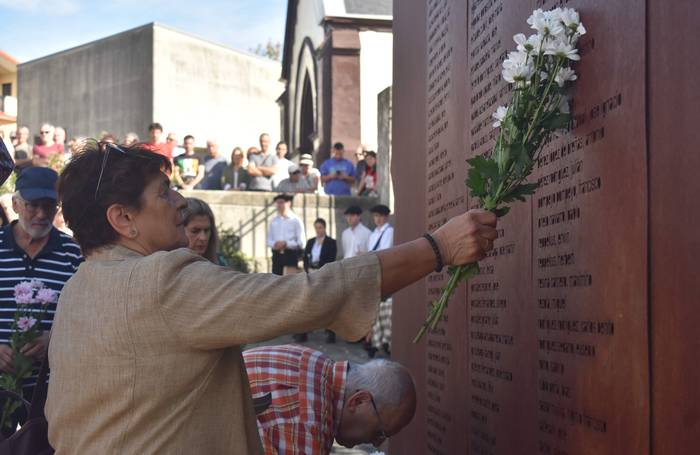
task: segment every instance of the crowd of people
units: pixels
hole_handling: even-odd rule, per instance
[[[271,221],[268,228],[267,245],[272,251],[272,273],[279,275],[287,275],[318,270],[327,264],[335,261],[338,257],[338,249],[336,240],[329,236],[326,231],[327,223],[322,217],[314,221],[315,237],[307,240],[302,220],[294,212],[292,206],[293,196],[282,193],[274,197],[277,214]],[[389,222],[390,208],[380,203],[370,210],[376,227],[372,231],[363,224],[361,218],[363,211],[359,206],[351,206],[347,208],[344,215],[348,226],[342,233],[342,243],[343,259],[353,258],[364,254],[388,249],[394,246],[394,230]],[[387,297],[379,302],[379,314],[370,334],[365,338],[365,347],[371,359],[380,350],[384,350],[390,356],[392,303],[391,298]],[[300,343],[307,340],[307,333],[296,333],[293,338]],[[335,334],[327,329],[327,342],[331,343],[335,342]],[[300,260],[304,268],[299,267]]]
[[[389,351],[391,332],[391,295],[433,271],[482,259],[497,236],[495,215],[477,210],[457,217],[425,237],[394,247],[389,208],[380,204],[371,209],[376,228],[371,231],[361,222],[362,210],[356,205],[345,210],[348,227],[342,234],[343,259],[338,258],[338,243],[327,234],[325,219],[316,219],[314,237],[307,240],[302,223],[292,210],[290,193],[275,196],[277,215],[269,225],[268,244],[273,252],[273,274],[241,274],[228,267],[218,251],[216,223],[210,207],[200,199],[186,198],[176,189],[221,183],[222,188],[266,191],[286,185],[300,187],[293,162],[286,177],[278,174],[285,147],[280,143],[274,156],[269,151],[269,135],[260,136],[260,150],[233,150],[231,165],[218,157],[216,142],[208,142],[209,159],[193,164],[193,137],[185,138],[182,153],[175,154],[177,139],[169,134],[170,145],[158,143],[159,125],[152,126],[150,141],[123,146],[112,136],[100,141],[66,141],[50,124],[41,126],[42,141],[28,149],[28,129],[19,134],[12,152],[19,168],[11,201],[18,218],[0,228],[0,277],[3,281],[0,327],[0,373],[14,375],[18,355],[35,360],[37,367],[49,354],[51,374],[45,408],[49,441],[57,453],[164,453],[329,454],[334,440],[350,447],[364,442],[379,445],[410,423],[416,409],[416,392],[410,373],[396,362],[378,358],[362,365],[332,360],[317,351],[298,345],[266,347],[242,353],[242,346],[290,333],[301,339],[308,331],[325,329],[348,340],[364,340],[371,357],[379,349]],[[42,335],[17,350],[10,342],[18,302],[11,292],[27,282],[40,282],[60,295],[41,324]],[[331,194],[351,194],[358,169],[344,157],[342,144],[335,144],[333,157],[321,165],[317,181]],[[372,154],[367,155],[359,188],[366,192],[376,170]],[[24,395],[29,400],[40,385],[35,371],[24,383]],[[57,230],[59,208],[72,235]],[[21,423],[24,418],[19,411],[12,420]],[[2,428],[7,436],[14,428]]]
[[[229,155],[221,151],[216,140],[206,140],[206,154],[199,153],[196,149],[194,135],[185,135],[180,145],[177,133],[171,132],[164,137],[163,126],[159,123],[151,123],[148,128],[148,138],[143,143],[135,132],[127,133],[122,141],[110,133],[102,133],[100,141],[129,146],[140,144],[152,151],[165,156],[172,164],[171,183],[176,188],[186,190],[196,189],[234,191],[273,191],[287,193],[309,193],[342,196],[351,195],[378,196],[377,154],[359,145],[355,153],[355,162],[345,158],[345,146],[338,142],[333,145],[330,158],[316,168],[312,154],[298,153],[297,163],[290,160],[290,152],[285,142],[278,142],[273,152],[270,135],[266,133],[260,135],[258,145],[249,147],[245,152],[241,147],[235,147]],[[66,128],[44,123],[30,145],[31,131],[25,126],[20,126],[7,144],[19,170],[29,167],[51,167],[57,169],[65,165],[75,153],[79,152],[85,141],[85,137],[73,137],[67,141]]]

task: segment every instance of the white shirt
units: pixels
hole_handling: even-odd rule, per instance
[[[370,237],[371,231],[360,222],[354,229],[350,227],[346,228],[343,232],[342,239],[344,258],[349,258],[357,256],[368,251],[369,237]]]
[[[311,258],[311,262],[312,264],[316,264],[320,262],[320,257],[323,244],[323,243],[319,242],[317,237],[315,241],[313,247],[312,245]],[[325,238],[324,236],[324,240],[325,242]]]
[[[272,248],[277,241],[285,241],[287,245],[286,249],[299,249],[304,247],[306,242],[304,228],[300,219],[297,215],[290,211],[285,218],[279,214],[273,218],[269,226],[267,242],[268,247]]]
[[[276,172],[271,177],[271,182],[274,190],[281,182],[289,177],[289,167],[295,163],[285,158],[281,158],[283,159],[278,159],[276,166]]]
[[[369,236],[368,251],[378,251],[387,249],[393,247],[393,241],[394,229],[389,223],[385,223],[381,228],[375,228]]]

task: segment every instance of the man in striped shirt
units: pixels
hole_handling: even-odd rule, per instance
[[[317,351],[296,345],[254,348],[243,353],[253,397],[272,393],[272,404],[257,417],[259,431],[266,455],[326,455],[330,453],[334,440],[347,447],[369,442],[378,447],[387,438],[397,433],[409,423],[415,413],[416,399],[414,383],[409,372],[398,363],[385,360],[374,360],[365,364],[350,364],[346,362],[335,362]]]
[[[46,287],[60,292],[64,284],[75,272],[83,259],[79,247],[72,238],[58,231],[52,224],[57,211],[56,172],[48,168],[33,167],[25,170],[18,177],[16,183],[16,192],[12,198],[13,209],[18,215],[18,220],[0,229],[0,371],[7,371],[12,367],[13,351],[9,345],[16,305],[14,295],[14,287],[19,283],[35,279],[43,282]],[[42,324],[43,334],[40,338],[24,347],[22,352],[40,362],[45,356],[52,322],[56,309],[56,304],[49,304],[47,319]],[[36,375],[26,380],[24,387],[25,398],[30,399],[36,380]]]

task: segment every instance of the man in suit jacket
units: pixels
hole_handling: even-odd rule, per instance
[[[305,248],[303,260],[304,270],[308,273],[313,270],[317,270],[327,264],[335,261],[337,256],[337,245],[336,240],[326,235],[326,220],[319,218],[314,222],[314,226],[317,236],[308,240]],[[326,329],[327,336],[326,341],[329,343],[335,343],[335,333]],[[294,335],[294,340],[300,342],[309,339],[306,333]]]

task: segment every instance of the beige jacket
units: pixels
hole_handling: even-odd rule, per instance
[[[53,327],[49,354],[52,373],[46,410],[49,426],[49,439],[58,455],[236,454],[241,455],[262,453],[240,346],[282,335],[328,327],[349,340],[359,339],[369,331],[376,315],[380,291],[380,269],[377,257],[371,254],[327,265],[317,272],[280,277],[268,274],[240,274],[212,264],[184,249],[144,256],[117,245],[89,257],[63,289]]]

